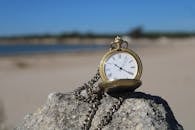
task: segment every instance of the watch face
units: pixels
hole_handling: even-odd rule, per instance
[[[104,65],[104,72],[107,79],[111,81],[113,80],[120,79],[134,79],[136,76],[138,72],[138,64],[135,58],[130,54],[126,52],[119,52],[111,55],[105,60]]]

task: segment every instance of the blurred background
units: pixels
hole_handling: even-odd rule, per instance
[[[145,1],[135,0],[129,1],[97,0],[99,1],[85,0],[86,1],[76,0],[57,1],[49,0],[19,0],[15,1],[7,0],[0,1],[0,129],[11,129],[21,122],[26,114],[36,111],[38,107],[45,103],[47,99],[47,95],[52,92],[70,92],[87,81],[94,75],[96,71],[102,56],[108,51],[109,45],[117,34],[129,42],[129,47],[139,54],[142,60],[144,69],[142,78],[143,84],[137,91],[140,91],[154,95],[158,95],[167,100],[174,113],[177,120],[183,125],[185,130],[190,130],[194,129],[195,105],[194,97],[195,65],[195,2],[191,0],[180,1],[176,0],[169,0],[159,1],[155,0]]]

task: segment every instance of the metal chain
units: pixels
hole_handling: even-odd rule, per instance
[[[119,96],[118,101],[114,102],[114,103],[107,113],[105,114],[107,115],[103,116],[102,121],[101,119],[100,124],[97,125],[97,129],[95,130],[102,130],[102,128],[110,123],[112,119],[113,114],[118,111],[124,100],[124,98],[120,97]]]
[[[90,105],[88,112],[87,116],[86,114],[86,119],[85,119],[83,124],[81,128],[83,130],[87,130],[91,127],[91,123],[95,115],[97,110],[98,110],[98,106],[101,104],[100,101],[102,97],[103,94],[102,93],[101,89],[96,86],[95,87],[95,83],[100,79],[99,69],[98,68],[97,72],[93,78],[86,83],[83,83],[85,84],[74,91],[74,94],[76,98],[77,99],[81,101],[89,103]],[[81,92],[82,90],[86,90],[87,95],[86,97],[82,95],[81,96]]]
[[[98,106],[102,103],[100,102],[102,98],[102,94],[100,92],[99,94],[95,94],[94,97],[93,101],[92,99],[90,105],[88,112],[87,116],[86,114],[86,119],[85,119],[82,127],[80,128],[83,130],[89,130],[90,126],[91,128],[91,123],[98,109]]]
[[[84,83],[81,87],[77,88],[74,92],[74,94],[76,98],[77,99],[81,101],[88,102],[89,104],[89,100],[90,101],[92,97],[93,89],[97,89],[98,88],[93,85],[100,79],[99,69],[98,68],[97,72],[92,79],[91,79],[86,83]],[[87,94],[87,97],[86,97],[82,95],[81,94],[82,90],[86,90]]]
[[[91,123],[98,109],[98,107],[101,103],[101,100],[103,96],[105,96],[103,91],[97,86],[95,86],[95,83],[100,79],[99,68],[96,73],[95,76],[82,86],[78,88],[74,91],[74,96],[75,96],[77,100],[89,103],[90,104],[88,112],[81,128],[83,130],[89,130],[91,126]],[[112,119],[113,114],[119,109],[121,105],[124,100],[124,98],[120,97],[119,96],[118,101],[114,102],[114,104],[113,105],[102,119],[100,122],[101,123],[97,125],[97,129],[95,130],[100,130],[105,126],[109,124]],[[86,90],[87,95],[85,96],[84,96],[80,93],[84,90]]]

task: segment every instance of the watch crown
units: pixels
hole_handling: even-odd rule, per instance
[[[114,49],[120,50],[122,48],[127,48],[128,46],[128,45],[127,41],[124,41],[121,37],[117,36],[116,36],[113,42],[111,42],[111,50]],[[122,46],[122,44],[124,45],[126,46]]]
[[[120,38],[122,37],[116,36],[113,43],[122,43],[123,40]]]

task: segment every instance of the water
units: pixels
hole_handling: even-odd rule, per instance
[[[75,45],[57,44],[52,45],[42,44],[0,44],[0,56],[11,55],[18,55],[31,54],[48,53],[60,53],[77,52],[94,51],[102,50],[106,48],[106,46],[104,45],[92,45],[94,44],[88,45]]]

